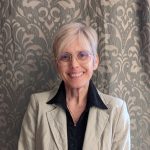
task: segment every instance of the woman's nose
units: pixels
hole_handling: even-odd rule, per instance
[[[73,67],[74,68],[79,66],[79,63],[77,57],[73,56],[70,62],[71,67]]]

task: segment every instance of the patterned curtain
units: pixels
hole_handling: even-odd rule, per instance
[[[94,73],[93,80],[98,88],[103,92],[119,97],[126,101],[131,119],[131,130],[132,150],[150,150],[150,62],[150,4],[149,0],[1,0],[0,3],[0,150],[17,150],[17,142],[24,113],[28,104],[30,95],[33,93],[41,91],[49,90],[55,87],[59,82],[55,69],[53,61],[52,46],[53,37],[58,29],[64,24],[73,21],[78,21],[90,25],[97,30],[99,37],[98,53],[100,57],[100,64],[97,71]]]

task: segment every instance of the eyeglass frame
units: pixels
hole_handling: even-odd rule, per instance
[[[67,65],[72,61],[73,57],[75,58],[77,62],[83,64],[81,62],[85,61],[85,60],[81,60],[81,57],[80,59],[79,54],[82,52],[86,52],[88,54],[88,58],[92,58],[89,56],[94,56],[93,53],[88,50],[83,50],[76,52],[79,53],[75,56],[72,54],[68,52],[63,52],[61,53],[68,54],[69,54],[69,60],[68,61],[64,61],[60,60],[59,56],[56,57],[56,60],[58,64],[62,65]],[[86,62],[83,63],[86,63],[87,61],[86,59]],[[63,63],[64,63],[65,64],[63,64]]]

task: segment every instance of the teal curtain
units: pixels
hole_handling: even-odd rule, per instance
[[[105,93],[122,98],[127,104],[131,120],[131,134],[132,150],[150,150],[150,62],[150,2],[147,0],[5,0],[1,0],[0,3],[0,150],[16,150],[18,138],[24,113],[28,104],[30,96],[33,93],[52,89],[60,82],[56,74],[53,58],[52,49],[52,43],[54,35],[63,24],[73,21],[81,22],[92,26],[97,31],[99,38],[98,52],[100,59],[100,63],[98,69],[94,74],[93,79],[98,89]]]

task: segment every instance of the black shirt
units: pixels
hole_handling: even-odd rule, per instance
[[[70,113],[66,105],[66,95],[64,82],[61,83],[57,93],[56,94],[48,103],[49,104],[54,104],[58,105],[58,106],[63,108],[66,113],[67,121],[67,126],[68,144],[68,150],[82,150],[83,145],[84,137],[86,130],[87,123],[89,111],[91,107],[96,107],[100,109],[107,109],[106,105],[104,104],[99,95],[92,81],[90,81],[87,98],[87,103],[86,107],[84,111],[81,115],[76,125],[74,125],[74,123]]]

